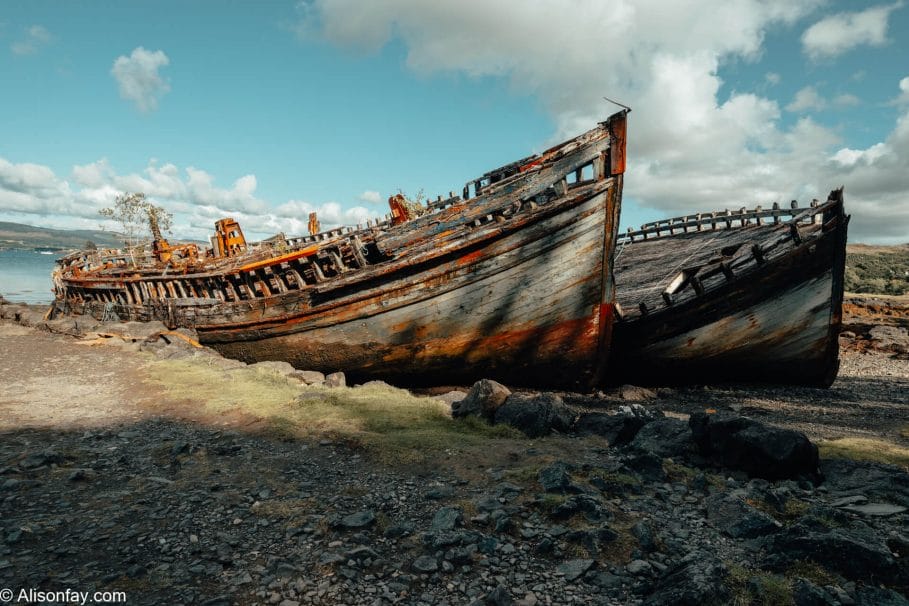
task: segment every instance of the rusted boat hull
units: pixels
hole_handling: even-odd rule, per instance
[[[428,384],[461,383],[488,376],[510,384],[586,388],[598,383],[607,354],[613,295],[609,252],[613,246],[621,188],[610,187],[534,225],[460,252],[386,282],[372,293],[343,293],[299,313],[258,321],[206,324],[206,317],[195,318],[199,339],[231,357],[249,361],[284,360],[299,368],[345,372],[354,382],[379,378],[402,384]],[[211,319],[223,317],[223,312],[212,310]]]
[[[491,171],[472,183],[473,198],[455,196],[419,204],[398,196],[389,199],[392,215],[366,225],[291,238],[282,235],[248,246],[236,220],[219,220],[210,250],[185,254],[156,235],[151,255],[132,263],[119,250],[100,255],[80,252],[61,260],[55,276],[58,312],[135,320],[161,320],[169,326],[195,328],[201,342],[244,361],[281,360],[301,369],[345,372],[352,381],[383,379],[402,384],[435,384],[493,378],[510,384],[585,389],[602,381],[611,337],[615,289],[612,268],[625,163],[626,113],[621,111],[591,130],[539,154]]]
[[[731,239],[722,238],[707,245],[718,251],[731,242],[747,253],[739,257],[739,267],[734,271],[726,261],[728,273],[698,284],[699,292],[666,294],[663,301],[635,309],[634,298],[623,297],[622,290],[627,284],[623,275],[635,261],[635,250],[640,258],[648,257],[645,248],[661,247],[665,255],[647,258],[654,272],[674,266],[672,238],[684,238],[690,242],[684,250],[696,250],[697,244],[717,238],[715,230],[681,234],[628,244],[622,254],[632,253],[617,266],[618,299],[630,313],[615,325],[610,382],[645,384],[698,384],[736,381],[830,386],[838,372],[838,336],[842,315],[843,280],[848,216],[843,214],[842,193],[838,190],[816,215],[816,222],[798,227],[794,240],[792,226],[786,222],[732,227]]]

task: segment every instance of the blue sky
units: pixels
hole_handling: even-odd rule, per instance
[[[854,241],[909,242],[909,8],[902,3],[709,1],[672,2],[614,0],[458,2],[316,0],[305,2],[57,2],[5,0],[0,11],[0,219],[53,227],[98,227],[97,211],[122,191],[143,191],[176,214],[177,236],[205,237],[216,217],[234,215],[256,236],[304,232],[308,211],[317,209],[324,224],[352,223],[387,212],[385,200],[399,189],[431,196],[458,189],[472,177],[585,130],[614,110],[601,97],[607,95],[632,106],[623,225],[689,212],[825,196],[830,189],[845,184]]]

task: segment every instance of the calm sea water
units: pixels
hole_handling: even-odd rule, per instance
[[[49,255],[31,251],[11,250],[0,250],[0,293],[9,301],[32,303],[49,303],[53,298],[51,273],[58,253]]]

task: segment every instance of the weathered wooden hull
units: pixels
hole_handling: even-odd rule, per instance
[[[351,380],[383,379],[402,384],[465,382],[486,377],[517,385],[590,388],[602,381],[609,351],[615,291],[612,268],[625,163],[625,112],[620,112],[586,133],[537,155],[487,173],[471,184],[475,198],[454,196],[415,206],[401,198],[392,200],[392,215],[374,223],[297,238],[278,237],[234,254],[235,247],[221,244],[201,260],[175,266],[158,252],[138,264],[130,264],[119,250],[102,255],[80,252],[61,260],[56,275],[58,312],[135,320],[160,320],[169,326],[195,328],[201,342],[244,361],[282,360],[302,369],[345,372]],[[241,236],[216,226],[216,241]]]
[[[343,370],[354,381],[381,378],[401,384],[428,384],[461,383],[487,377],[513,384],[586,388],[598,383],[608,351],[613,291],[609,262],[619,205],[619,192],[614,185],[534,224],[461,251],[387,281],[372,289],[341,292],[296,314],[275,319],[218,325],[197,317],[196,329],[201,340],[229,356],[248,361],[284,360],[299,368],[327,371]],[[210,319],[225,318],[223,310],[212,312]]]
[[[843,214],[841,192],[818,211],[819,222],[801,226],[793,241],[790,223],[733,227],[729,237],[719,239],[716,232],[685,233],[627,244],[617,268],[618,299],[630,313],[616,324],[609,381],[642,384],[694,384],[736,381],[830,386],[839,368],[837,338],[840,326],[848,217]],[[634,308],[635,297],[623,297],[623,287],[633,288],[622,274],[642,271],[642,267],[631,269],[637,259],[645,259],[654,273],[674,265],[672,238],[685,238],[689,243],[684,250],[695,250],[699,242],[718,251],[726,244],[750,252],[751,258],[740,257],[738,270],[712,277],[697,285],[701,293],[674,294],[657,303],[652,295],[642,311]]]

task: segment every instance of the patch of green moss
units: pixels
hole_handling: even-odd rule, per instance
[[[732,595],[731,605],[740,606],[789,606],[794,604],[792,588],[792,582],[786,577],[744,567],[738,564],[727,564],[729,574],[726,581]]]
[[[822,440],[818,442],[819,453],[822,458],[840,458],[869,461],[891,464],[909,469],[909,449],[889,441],[877,439],[849,437],[829,440]]]

